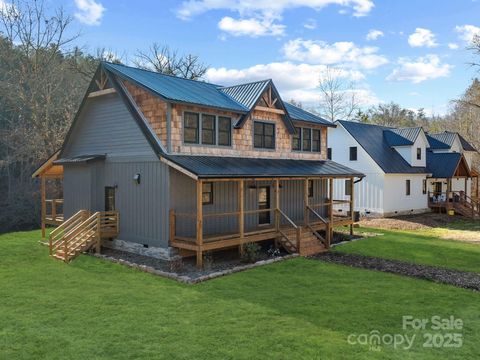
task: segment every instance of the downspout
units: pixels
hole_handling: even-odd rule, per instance
[[[362,181],[364,177],[360,177],[358,180],[354,181],[354,184],[356,184]]]

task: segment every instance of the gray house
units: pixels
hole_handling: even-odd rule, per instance
[[[268,80],[228,87],[170,76],[116,64],[102,63],[90,85],[61,149],[32,175],[42,178],[42,221],[45,226],[52,217],[62,224],[53,231],[50,241],[51,254],[67,261],[90,246],[111,246],[163,258],[176,255],[197,257],[197,265],[202,266],[203,252],[242,246],[246,243],[273,240],[288,251],[309,255],[329,248],[333,226],[353,224],[353,184],[362,178],[363,174],[327,159],[327,128],[333,124],[313,114],[282,101],[272,81]],[[52,170],[63,179],[63,201],[49,199],[44,186]],[[333,200],[333,179],[349,179],[352,189],[350,199]],[[57,204],[63,204],[63,211],[54,209]]]

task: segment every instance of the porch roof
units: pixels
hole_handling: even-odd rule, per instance
[[[455,177],[458,175],[457,171],[463,171],[468,177],[472,176],[465,159],[461,153],[434,153],[430,151],[427,151],[427,168],[430,173],[432,178],[450,178]]]
[[[364,174],[330,160],[308,160],[284,159],[249,158],[206,156],[176,155],[169,155],[168,160],[183,168],[189,172],[201,178],[259,178],[284,177],[364,177]]]
[[[62,158],[55,161],[53,162],[56,164],[66,164],[81,163],[85,163],[90,161],[97,160],[105,159],[107,155],[103,154],[88,154],[86,155],[81,155],[69,158]]]

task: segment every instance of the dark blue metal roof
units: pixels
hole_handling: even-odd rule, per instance
[[[223,87],[218,90],[226,94],[245,107],[251,109],[256,103],[271,81],[272,80],[263,80],[260,81],[244,84],[237,85],[228,87]]]
[[[387,142],[392,146],[400,146],[413,145],[416,140],[422,129],[421,127],[414,127],[412,128],[392,128],[384,131],[384,136]]]
[[[285,107],[290,116],[291,119],[301,121],[328,126],[335,127],[335,125],[331,122],[318,116],[311,113],[289,103],[284,102]]]
[[[207,156],[175,155],[168,155],[166,158],[201,178],[246,178],[291,177],[327,177],[331,176],[346,177],[365,177],[362,173],[332,161],[328,160],[317,161],[311,160],[283,159],[247,158]]]
[[[473,151],[478,152],[478,150],[467,141],[464,137],[459,134],[458,135],[459,139],[461,143],[462,147],[465,151]]]
[[[430,146],[430,149],[441,150],[446,150],[450,149],[451,146],[443,142],[436,138],[437,137],[431,136],[434,134],[427,134],[427,138]]]
[[[104,67],[122,78],[132,81],[137,84],[147,88],[165,99],[176,102],[181,102],[195,104],[236,111],[243,113],[249,111],[249,109],[231,98],[224,93],[218,90],[218,86],[205,82],[186,79],[122,65],[107,63],[103,63]]]
[[[431,149],[451,149],[457,135],[462,147],[464,151],[473,151],[477,152],[477,149],[470,144],[463,136],[456,132],[444,131],[443,133],[429,134],[427,136],[429,140]]]
[[[449,178],[453,177],[462,157],[462,153],[434,153],[430,151],[427,151],[427,169],[429,173],[431,173],[433,178]]]
[[[392,128],[377,125],[361,123],[350,121],[339,120],[338,123],[340,123],[362,147],[379,166],[386,173],[398,173],[417,174],[428,173],[425,167],[412,167],[386,140],[383,133],[387,130],[392,130]]]

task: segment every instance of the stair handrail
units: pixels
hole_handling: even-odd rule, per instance
[[[61,224],[53,230],[50,233],[49,237],[53,239],[54,237],[70,226],[72,222],[85,215],[83,214],[88,213],[86,210],[79,210],[79,211],[66,220]]]
[[[292,219],[285,214],[281,209],[278,208],[274,210],[276,210],[280,216],[284,218],[296,231],[297,242],[297,246],[294,246],[292,242],[288,236],[279,228],[278,227],[278,231],[290,246],[300,252],[301,232],[301,227],[300,227],[294,223]]]
[[[306,208],[316,217],[325,224],[328,224],[328,220],[327,220],[324,218],[319,214],[312,208],[308,205],[306,205]]]
[[[61,224],[56,228],[49,234],[49,251],[51,256],[53,253],[53,249],[58,242],[64,237],[64,235],[76,227],[83,222],[89,211],[84,210],[80,210],[72,216]]]
[[[275,210],[291,225],[292,225],[293,228],[297,229],[298,227],[282,210],[278,208]]]

